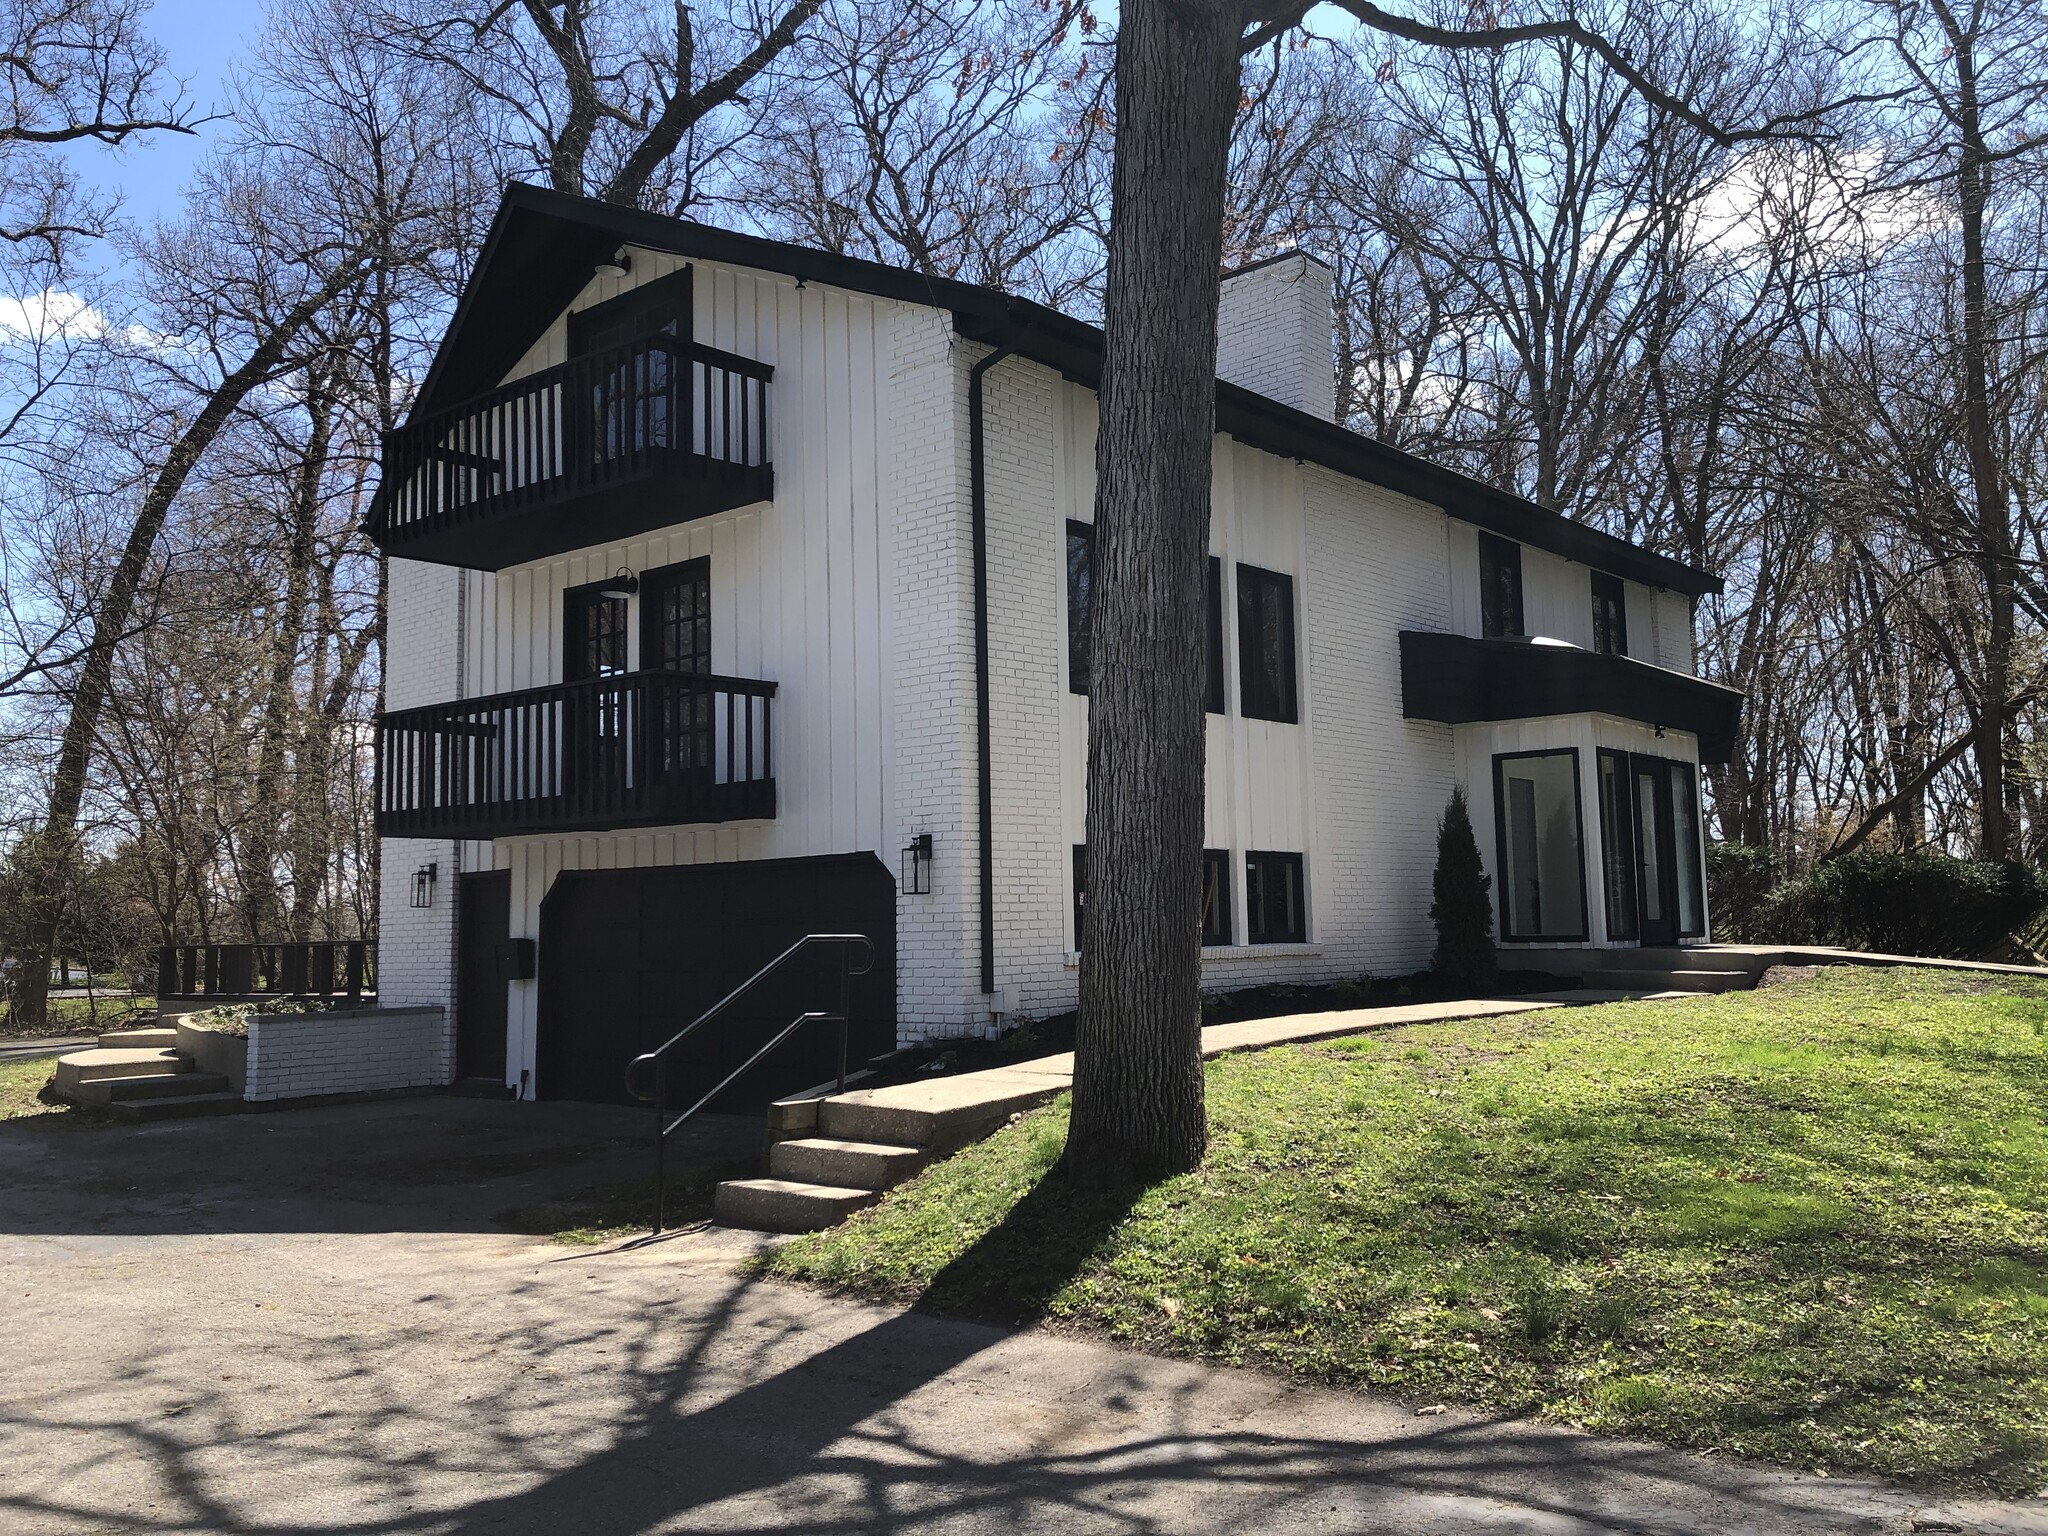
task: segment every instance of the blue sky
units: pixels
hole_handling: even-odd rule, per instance
[[[201,115],[219,111],[225,103],[227,81],[237,58],[263,25],[263,0],[160,0],[145,17],[145,26],[165,50],[169,76],[185,83],[185,96]],[[121,194],[125,215],[140,222],[177,211],[180,192],[221,125],[216,124],[194,135],[154,134],[116,151],[93,145],[74,146],[68,154],[85,184]]]

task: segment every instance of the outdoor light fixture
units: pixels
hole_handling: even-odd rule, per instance
[[[630,272],[632,264],[630,254],[622,247],[607,259],[600,261],[595,267],[595,275],[615,278],[625,276]]]
[[[433,898],[438,876],[438,863],[430,862],[416,869],[412,880],[411,906],[415,908],[430,908],[433,904]]]
[[[901,853],[901,893],[908,895],[931,894],[934,840],[931,833],[916,835]]]
[[[638,590],[637,577],[627,568],[622,566],[600,589],[600,595],[606,599],[624,600],[633,596]]]

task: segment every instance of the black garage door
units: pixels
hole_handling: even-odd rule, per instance
[[[632,1058],[656,1047],[807,932],[860,932],[875,940],[874,969],[853,981],[849,1061],[854,1066],[894,1046],[894,880],[874,854],[618,871],[565,871],[555,880],[541,911],[537,1088],[541,1097],[630,1103],[623,1076]],[[837,1006],[836,946],[820,946],[797,959],[726,1015],[701,1030],[671,1059],[669,1099],[678,1109],[694,1102],[799,1013]],[[837,1070],[836,1030],[808,1025],[747,1075],[713,1107],[737,1113],[824,1081]]]

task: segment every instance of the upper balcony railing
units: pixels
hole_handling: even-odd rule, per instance
[[[367,520],[372,536],[389,555],[493,570],[767,499],[774,493],[768,418],[771,366],[661,333],[519,378],[485,394],[399,427],[385,436],[382,480]]]
[[[775,815],[771,712],[776,683],[669,671],[642,671],[392,712],[379,718],[377,830],[381,835],[479,837],[767,818]]]

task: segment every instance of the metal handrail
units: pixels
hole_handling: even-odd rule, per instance
[[[625,1071],[625,1086],[632,1096],[643,1101],[651,1099],[655,1114],[655,1158],[656,1206],[653,1230],[658,1235],[665,1226],[665,1148],[668,1137],[808,1022],[836,1022],[839,1027],[837,1088],[843,1093],[846,1081],[851,978],[871,971],[875,946],[866,934],[805,934],[658,1047],[633,1059]],[[695,1031],[723,1014],[746,994],[800,952],[817,943],[839,945],[839,1007],[836,1013],[813,1011],[799,1015],[718,1084],[672,1120],[666,1118],[666,1078],[669,1054]],[[643,1089],[639,1075],[649,1067],[655,1076],[651,1093]]]

